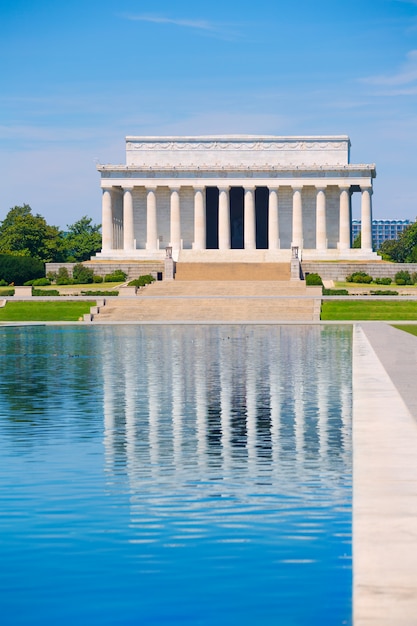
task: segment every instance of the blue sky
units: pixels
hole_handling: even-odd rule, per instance
[[[292,0],[224,1],[199,2],[144,0],[74,0],[67,2],[32,0],[0,0],[0,164],[1,172],[0,221],[12,205],[27,203],[50,223],[64,227],[86,214],[101,223],[101,195],[96,163],[124,163],[124,136],[148,134],[224,134],[231,133],[291,135],[348,134],[352,140],[351,162],[377,164],[373,201],[375,218],[415,218],[417,214],[417,0]]]

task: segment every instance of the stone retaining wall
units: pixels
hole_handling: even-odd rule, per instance
[[[142,261],[138,262],[128,261],[117,261],[117,262],[93,260],[83,262],[83,265],[93,270],[95,275],[104,276],[112,273],[117,270],[121,270],[127,274],[127,280],[133,280],[142,275],[151,274],[156,280],[158,277],[158,273],[162,273],[162,279],[164,279],[165,269],[165,265],[163,261]],[[46,263],[45,272],[58,272],[59,268],[64,267],[68,270],[69,275],[71,276],[75,263]]]
[[[417,272],[417,263],[399,263],[377,262],[358,263],[340,262],[336,263],[324,262],[310,262],[306,261],[301,263],[303,275],[307,273],[316,273],[320,275],[323,280],[345,281],[346,277],[354,272],[360,271],[365,272],[375,278],[389,277],[394,279],[396,273],[401,270],[412,272]]]

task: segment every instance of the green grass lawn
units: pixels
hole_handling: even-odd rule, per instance
[[[417,320],[417,302],[403,301],[405,302],[379,301],[351,301],[345,300],[326,301],[322,303],[321,320]]]
[[[368,284],[360,283],[349,283],[345,281],[334,281],[335,288],[356,289],[354,290],[360,289],[364,291],[383,289],[393,290],[397,291],[401,294],[402,291],[413,291],[417,290],[417,285],[397,285],[393,282],[389,285],[379,285],[375,283]]]
[[[9,302],[4,307],[0,308],[0,322],[5,321],[78,321],[85,313],[89,313],[90,307],[96,304],[92,301],[66,302]]]
[[[114,283],[104,282],[102,283],[74,284],[68,285],[58,285],[54,284],[47,286],[37,287],[37,288],[46,290],[55,289],[59,290],[62,295],[65,295],[67,292],[93,290],[93,291],[100,290],[116,290],[124,283],[120,282]]]
[[[417,336],[417,325],[392,325],[396,328],[404,331]]]

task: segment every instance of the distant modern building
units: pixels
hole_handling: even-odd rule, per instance
[[[377,251],[385,240],[392,240],[397,239],[403,230],[414,222],[411,220],[381,219],[379,220],[372,220],[372,235],[373,249]],[[354,241],[361,231],[361,220],[352,220],[352,242]]]

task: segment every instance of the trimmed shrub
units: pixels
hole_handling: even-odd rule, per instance
[[[81,263],[77,263],[73,268],[73,272],[72,273],[73,277],[73,281],[80,284],[86,284],[93,283],[93,279],[94,273],[92,269],[88,268]]]
[[[155,281],[155,279],[152,275],[148,274],[149,275],[145,275],[139,276],[139,278],[131,281],[127,284],[130,286],[141,287],[151,283]]]
[[[377,284],[385,285],[389,285],[392,283],[392,279],[389,277],[383,277],[381,278],[375,278],[374,281]]]
[[[8,286],[8,283],[3,279],[1,279],[0,282],[0,286]]]
[[[46,286],[50,285],[50,283],[49,279],[48,279],[44,277],[44,278],[35,279],[32,284],[34,285],[32,286]]]
[[[368,284],[372,282],[372,277],[368,274],[366,272],[358,271],[359,272],[355,272],[348,276],[346,276],[346,282]]]
[[[305,279],[307,287],[308,286],[322,286],[323,284],[322,280],[319,274],[315,273],[311,273],[306,275]]]
[[[101,290],[103,291],[97,290],[93,291],[93,290],[89,291],[85,290],[87,291],[81,291],[81,295],[92,296],[117,296],[119,295],[119,291],[113,290],[115,291],[107,291]]]
[[[399,270],[395,275],[395,283],[398,285],[411,285],[412,283],[411,277],[409,272],[405,270]]]
[[[56,284],[59,285],[68,285],[73,283],[72,279],[69,276],[69,275],[68,271],[66,267],[60,267],[57,274],[56,280]]]
[[[399,295],[399,292],[394,290],[370,290],[370,295],[383,296],[395,296]]]
[[[45,266],[42,261],[26,256],[0,255],[0,279],[2,279],[8,284],[13,283],[17,285],[22,285],[29,280],[42,277],[45,275]]]
[[[47,273],[46,276],[51,282],[51,283],[55,281],[57,277],[57,276],[56,272],[53,272],[51,271]]]
[[[0,295],[3,297],[10,296],[14,296],[15,292],[15,289],[11,289],[13,288],[9,289],[3,289]]]
[[[103,281],[103,277],[98,275],[93,275],[93,283],[102,283]]]
[[[104,282],[123,282],[126,280],[127,274],[121,270],[117,270],[110,274],[107,274],[104,278]]]
[[[344,289],[333,289],[323,288],[322,293],[322,295],[327,296],[348,296],[349,294],[348,290]]]
[[[47,290],[37,289],[33,289],[32,291],[32,295],[35,296],[60,296],[60,295],[59,291],[55,289]]]

